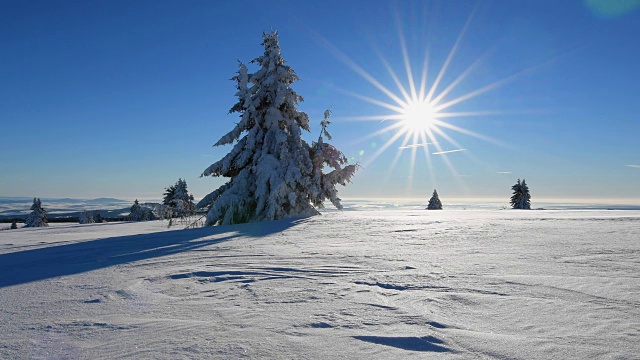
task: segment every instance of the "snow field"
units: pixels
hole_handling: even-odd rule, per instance
[[[384,210],[378,211],[333,212],[311,218],[185,230],[166,230],[167,222],[92,224],[57,224],[48,228],[20,229],[0,232],[0,359],[39,359],[152,358],[156,359],[319,358],[383,359],[428,357],[457,359],[492,358],[540,359],[559,358],[637,358],[640,353],[640,211],[543,211]]]

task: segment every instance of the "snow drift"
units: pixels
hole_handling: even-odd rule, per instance
[[[102,358],[207,359],[266,358],[423,358],[431,354],[440,358],[471,359],[482,357],[543,359],[554,358],[635,358],[640,351],[640,280],[640,211],[383,211],[335,212],[312,218],[168,231],[165,222],[90,224],[55,224],[50,227],[0,231],[0,359],[41,358],[89,359]]]

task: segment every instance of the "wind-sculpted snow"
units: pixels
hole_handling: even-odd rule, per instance
[[[640,211],[469,211],[380,210],[374,211],[332,212],[311,218],[169,231],[165,222],[90,224],[55,224],[50,227],[0,231],[0,359],[136,359],[339,358],[362,359],[428,358],[463,359],[487,358],[532,359],[567,358],[637,358],[640,348]]]

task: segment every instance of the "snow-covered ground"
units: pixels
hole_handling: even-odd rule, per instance
[[[640,211],[380,210],[372,211],[330,212],[314,218],[186,230],[166,230],[167,222],[93,224],[89,225],[61,224],[45,228],[0,231],[0,359],[74,359],[345,358],[357,359],[452,358],[510,358],[535,359],[640,358]]]

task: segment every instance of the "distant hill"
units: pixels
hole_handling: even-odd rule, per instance
[[[113,198],[80,199],[66,198],[41,198],[45,209],[49,212],[48,216],[50,220],[56,219],[73,218],[77,218],[81,212],[87,210],[99,213],[105,218],[121,218],[123,213],[128,213],[131,201]],[[33,198],[23,197],[0,197],[0,222],[15,219],[24,219],[30,211],[30,208]]]
[[[29,201],[33,201],[33,198],[19,197],[0,197],[0,203],[12,203]]]
[[[46,198],[42,197],[41,199],[43,202],[56,203],[127,203],[132,201],[113,198],[104,198],[88,199],[66,198]],[[0,197],[0,203],[11,203],[32,202],[34,197]]]
[[[112,203],[131,202],[129,201],[113,198],[95,198],[97,199],[87,200],[86,201],[86,202],[97,203]]]

